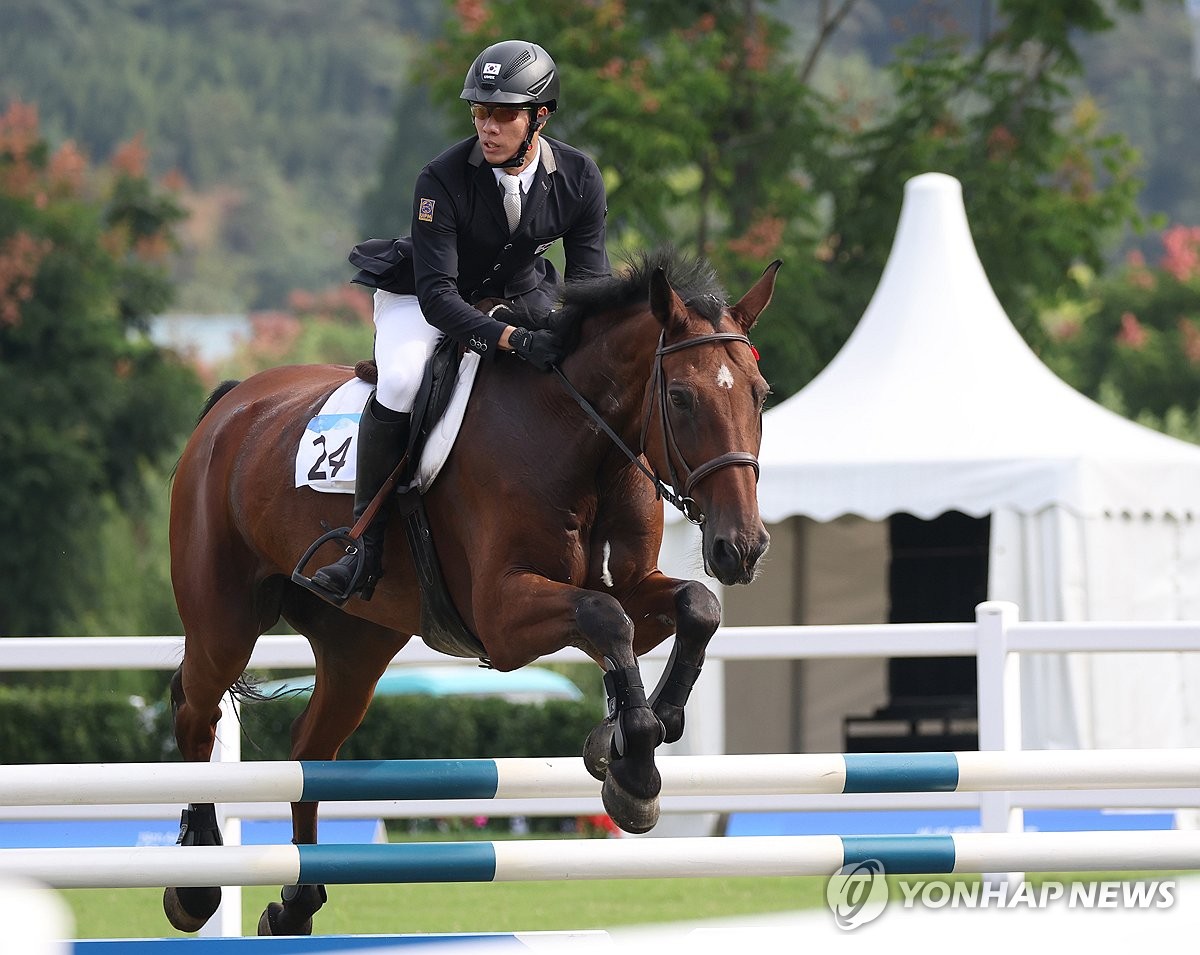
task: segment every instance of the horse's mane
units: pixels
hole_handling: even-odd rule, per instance
[[[648,301],[650,278],[657,269],[663,268],[669,282],[682,299],[697,313],[717,326],[728,295],[720,285],[712,265],[705,259],[684,254],[668,247],[656,250],[632,255],[623,269],[613,275],[573,281],[566,284],[561,297],[561,308],[552,314],[553,325],[572,345],[577,341],[581,324],[588,316],[605,312],[623,310]]]

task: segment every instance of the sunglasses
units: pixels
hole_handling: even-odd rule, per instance
[[[505,124],[515,121],[525,108],[510,106],[497,106],[472,103],[470,107],[471,114],[474,120],[483,121],[489,118],[493,118],[499,123]]]

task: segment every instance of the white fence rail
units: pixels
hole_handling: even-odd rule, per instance
[[[975,623],[824,626],[728,627],[718,630],[707,655],[709,661],[787,660],[868,657],[925,657],[974,656],[977,660],[979,749],[1016,750],[1021,747],[1020,653],[1200,651],[1200,622],[1022,622],[1015,605],[1003,602],[980,603]],[[811,811],[837,809],[979,808],[984,831],[1021,831],[1021,807],[1122,807],[1155,808],[1200,807],[1200,789],[1162,791],[1147,790],[996,793],[940,793],[663,797],[663,812]],[[0,671],[59,670],[174,669],[182,657],[183,637],[57,637],[0,639]],[[485,800],[349,802],[323,806],[326,818],[374,816],[393,818],[488,814],[496,807]],[[0,807],[0,818],[105,818],[141,818],[178,812],[178,806],[138,806],[82,807]],[[249,665],[261,669],[312,669],[315,659],[304,637],[268,635],[259,639]],[[582,799],[532,799],[512,801],[507,810],[520,815],[576,815],[602,812],[599,797]],[[278,818],[287,814],[286,803],[239,803],[225,806],[227,843],[237,842],[240,818]],[[394,661],[396,665],[456,664],[415,640]],[[220,747],[213,759],[227,761],[240,759],[240,735],[224,721],[218,728]],[[582,662],[583,656],[571,649],[546,658],[558,662]],[[650,660],[666,660],[669,645],[647,654]]]
[[[789,660],[830,658],[975,656],[977,661],[979,749],[1016,751],[1021,745],[1019,653],[1086,652],[1200,651],[1200,622],[1020,622],[1016,606],[1002,601],[979,604],[976,623],[873,625],[726,627],[718,630],[707,655],[709,661]],[[857,808],[980,808],[985,831],[1020,830],[1017,807],[1200,807],[1200,791],[1097,791],[964,794],[937,793],[872,795],[680,796],[663,798],[663,812],[808,811]],[[0,670],[174,670],[182,656],[183,637],[61,637],[0,639]],[[342,803],[323,808],[326,818],[353,818],[366,814],[394,818],[487,814],[486,800]],[[305,637],[268,634],[259,639],[249,666],[264,669],[312,669],[315,659]],[[510,812],[527,816],[590,814],[602,811],[599,797],[563,800],[531,799],[512,803]],[[397,665],[462,665],[415,640],[393,661]],[[72,818],[84,811],[77,807],[0,807],[0,818]],[[286,804],[236,804],[226,807],[230,818],[277,818],[286,814]],[[230,762],[240,759],[240,738],[225,720],[218,728],[220,747],[213,759]],[[174,812],[178,808],[148,805],[140,807],[108,807],[103,818],[146,817],[148,810]],[[559,662],[582,662],[579,651],[565,650],[546,658]],[[666,644],[645,656],[651,660],[666,660],[669,648]],[[96,819],[100,810],[88,809]]]

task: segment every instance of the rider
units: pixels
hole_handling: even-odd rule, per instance
[[[486,358],[506,350],[546,372],[562,357],[560,343],[551,330],[521,328],[516,312],[502,304],[483,314],[473,303],[492,297],[518,302],[531,313],[547,313],[559,294],[560,276],[542,254],[560,239],[564,247],[566,280],[611,274],[605,241],[606,193],[596,162],[577,149],[541,133],[558,104],[560,82],[555,62],[539,44],[510,39],[486,47],[469,67],[460,98],[468,102],[476,134],[452,146],[428,163],[415,180],[411,253],[387,282],[361,271],[355,281],[374,286],[375,354],[379,381],[361,416],[354,511],[356,522],[397,465],[407,442],[412,408],[424,369],[439,340],[447,335]],[[365,568],[357,589],[368,595],[380,574],[387,508],[383,509],[362,536]],[[313,575],[312,581],[335,596],[348,595],[357,562],[353,551]]]

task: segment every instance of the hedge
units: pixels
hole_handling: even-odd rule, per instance
[[[579,755],[588,732],[603,715],[594,702],[554,701],[520,704],[487,698],[404,696],[375,698],[360,729],[342,746],[341,759],[395,758],[452,758]],[[0,763],[152,762],[178,759],[165,701],[147,707],[128,697],[103,692],[85,693],[65,688],[0,687]],[[288,759],[291,723],[305,705],[306,699],[286,698],[242,706],[242,755],[244,760]]]

